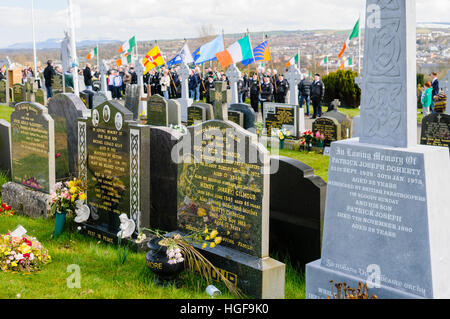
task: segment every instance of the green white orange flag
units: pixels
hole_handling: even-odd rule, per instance
[[[116,59],[116,63],[120,68],[120,66],[125,65],[131,64],[132,60],[132,55],[130,53],[126,53],[122,55],[121,54],[121,58],[117,60]]]
[[[97,47],[91,51],[90,52],[87,56],[86,58],[87,60],[91,60],[93,58],[97,56],[98,52],[98,48]]]
[[[346,41],[341,51],[338,56],[339,59],[341,59],[344,53],[349,45],[351,40],[359,37],[359,23],[360,23],[359,19],[358,19],[350,35]]]
[[[340,69],[344,69],[346,68],[353,67],[353,62],[352,58],[349,58],[340,65]]]
[[[135,37],[134,35],[131,39],[122,44],[118,51],[118,53],[122,53],[127,52],[129,53],[134,49],[132,48],[136,47],[136,42]]]
[[[322,66],[324,66],[328,64],[328,56],[326,56],[319,64],[320,68]]]
[[[216,56],[220,64],[223,68],[227,68],[231,64],[240,62],[244,60],[251,59],[253,58],[253,51],[250,42],[249,36],[246,36],[233,44],[225,50],[216,54]]]
[[[286,65],[287,69],[288,68],[292,65],[297,65],[299,61],[299,55],[298,53],[295,57],[291,58],[289,62]]]

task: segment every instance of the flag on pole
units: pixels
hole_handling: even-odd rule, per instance
[[[118,48],[118,53],[121,53],[126,52],[131,53],[134,47],[136,47],[136,43],[135,36],[133,36],[133,37],[121,45],[119,49]]]
[[[295,57],[291,58],[287,64],[286,65],[287,69],[288,68],[292,65],[297,65],[299,61],[299,55],[298,53]]]
[[[146,55],[142,61],[143,65],[145,66],[145,70],[144,74],[148,73],[151,70],[156,67],[164,65],[165,63],[160,50],[158,46],[156,46],[150,50]]]
[[[246,36],[233,44],[225,50],[215,54],[220,64],[223,68],[227,68],[231,64],[240,62],[244,60],[253,59],[253,53],[250,42],[249,36]]]
[[[167,61],[167,66],[171,67],[172,66],[177,64],[186,63],[194,63],[194,60],[191,53],[187,43],[186,43],[181,50],[179,54],[176,55],[173,59],[168,62]]]
[[[120,59],[116,60],[116,64],[120,67],[120,66],[125,65],[131,64],[132,61],[132,57],[131,53],[126,52],[128,53],[123,54]]]
[[[319,63],[319,67],[320,67],[328,65],[328,56],[327,56]]]
[[[253,49],[253,53],[254,59],[253,58],[241,61],[244,66],[247,66],[255,62],[271,61],[271,56],[268,43],[269,42],[265,41]]]
[[[340,60],[351,41],[351,40],[359,37],[359,19],[358,19],[350,35],[346,41],[341,51],[338,56],[338,57]]]
[[[342,70],[346,68],[353,67],[353,62],[352,58],[350,58],[348,59],[341,64],[339,68]]]
[[[98,52],[98,48],[96,47],[87,55],[86,59],[88,60],[92,60],[91,59],[97,56]]]
[[[213,40],[201,46],[201,47],[194,51],[192,55],[194,60],[196,64],[201,64],[205,62],[218,60],[217,59],[215,54],[224,50],[224,44],[223,37],[224,36],[220,35]]]

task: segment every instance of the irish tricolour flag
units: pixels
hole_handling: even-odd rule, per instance
[[[320,67],[328,65],[328,56],[327,56],[319,63],[319,67]]]
[[[250,42],[249,36],[246,36],[233,44],[224,51],[217,53],[216,56],[220,64],[223,68],[227,68],[231,64],[240,62],[244,60],[251,59],[253,58],[253,54],[252,49]]]
[[[288,68],[293,65],[297,65],[299,61],[299,55],[298,53],[295,57],[291,58],[289,62],[286,65],[287,69]]]
[[[86,58],[87,60],[91,60],[93,58],[97,56],[98,52],[97,46],[96,48],[91,51],[90,52]]]
[[[351,33],[338,56],[339,59],[341,59],[351,40],[359,37],[359,18],[353,29]]]
[[[132,38],[123,44],[121,46],[118,51],[118,53],[122,53],[126,52],[130,53],[136,45],[135,35]]]
[[[341,69],[350,68],[348,67],[353,67],[353,62],[352,58],[347,59],[345,62],[344,62],[341,64],[339,68]]]
[[[126,65],[131,64],[132,60],[132,55],[130,53],[126,53],[122,55],[121,58],[116,61],[116,63],[119,67],[123,65]]]

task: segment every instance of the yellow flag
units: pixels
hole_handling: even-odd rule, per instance
[[[149,71],[156,67],[161,66],[165,64],[165,62],[161,54],[161,52],[158,46],[156,46],[150,50],[146,55],[142,61],[142,62],[145,67],[145,72],[144,74],[148,73]]]

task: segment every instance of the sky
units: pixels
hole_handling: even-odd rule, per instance
[[[200,36],[202,26],[211,26],[220,33],[223,28],[225,33],[244,33],[248,29],[252,32],[278,30],[345,29],[351,29],[365,8],[365,0],[188,0],[72,0],[75,13],[77,40],[96,40],[103,39],[126,40],[135,34],[137,40],[149,40],[194,38]],[[0,49],[12,44],[32,41],[31,0],[0,0]],[[62,38],[68,27],[67,0],[34,0],[36,36],[36,41],[44,41],[51,38]],[[450,22],[450,0],[417,0],[417,22]]]

